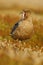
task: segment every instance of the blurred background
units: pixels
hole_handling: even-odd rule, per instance
[[[43,0],[0,0],[0,65],[43,65]],[[32,36],[30,39],[24,40],[22,41],[17,39],[17,40],[12,39],[9,35],[13,25],[19,20],[19,16],[20,12],[24,9],[30,9],[32,14],[31,14],[33,18],[34,32],[33,38]]]

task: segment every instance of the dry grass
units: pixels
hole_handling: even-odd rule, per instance
[[[6,17],[5,15],[5,20],[2,16],[0,19],[0,65],[43,65],[43,20],[42,19],[36,20],[35,18],[33,22],[34,28],[34,32],[33,36],[29,39],[25,40],[21,40],[23,41],[16,39],[18,40],[13,40],[9,35],[10,31],[12,26],[14,22],[15,21],[19,20],[17,19],[19,18],[16,18],[15,17],[13,18],[9,16]],[[13,21],[13,22],[12,24],[12,19]],[[16,19],[15,20],[14,19],[15,18]],[[9,22],[10,20],[11,22]],[[3,20],[2,21],[2,19],[3,19]],[[9,25],[10,25],[10,26],[9,27]]]

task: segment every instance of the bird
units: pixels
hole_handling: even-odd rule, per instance
[[[33,34],[34,28],[32,21],[31,11],[29,10],[22,10],[21,14],[20,15],[20,19],[13,27],[11,32],[11,36],[15,39],[24,40],[31,38],[32,34]]]

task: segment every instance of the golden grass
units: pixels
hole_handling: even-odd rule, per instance
[[[2,17],[0,18],[0,65],[43,65],[43,20],[42,20],[42,17],[39,17],[39,19],[37,18],[37,16],[35,16],[35,17],[33,16],[34,17],[33,24],[34,25],[34,33],[33,36],[30,39],[24,40],[21,41],[21,40],[18,40],[18,39],[17,40],[14,40],[9,36],[9,33],[10,33],[11,29],[15,21],[17,21],[18,20],[18,18],[16,18],[16,16],[14,16],[14,18],[12,18],[12,16],[9,13],[8,16],[5,16],[5,20],[4,17]],[[10,20],[13,20],[13,21],[9,22]],[[41,16],[39,15],[39,16]],[[16,19],[14,20],[14,19]],[[4,13],[5,14],[5,13]],[[4,21],[3,20],[4,20]],[[10,25],[10,26],[9,26]]]

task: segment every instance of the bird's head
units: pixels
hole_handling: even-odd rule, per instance
[[[20,14],[20,18],[23,20],[27,19],[28,17],[31,13],[31,11],[29,10],[23,10]]]

